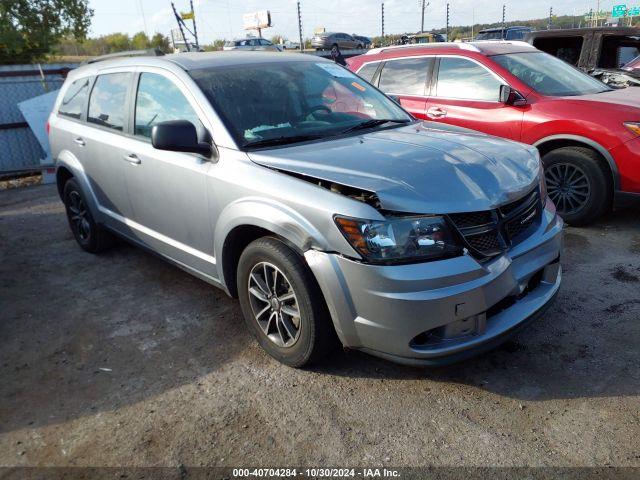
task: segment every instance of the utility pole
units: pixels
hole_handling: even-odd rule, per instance
[[[193,0],[190,0],[190,5],[192,17],[193,28],[193,32],[195,40],[196,49],[199,50],[199,43],[197,33],[196,23],[194,10],[193,5]]]
[[[548,25],[547,29],[550,30],[552,25],[553,7],[550,7],[549,14]]]
[[[420,33],[424,32],[424,24],[425,10],[430,4],[430,2],[426,2],[426,0],[422,0],[421,15],[421,28]]]
[[[450,12],[450,5],[448,2],[446,5],[446,32],[447,42],[451,41],[450,40],[449,35]]]
[[[297,3],[298,22],[299,32],[299,36],[300,50],[301,52],[305,49],[304,48],[302,32],[301,6],[299,0]]]
[[[471,34],[471,40],[475,39],[474,38],[475,17],[475,9],[472,9],[472,17]]]
[[[502,35],[504,39],[505,33],[504,33],[506,26],[505,22],[506,20],[506,4],[503,4],[502,13]]]
[[[384,2],[382,2],[381,5],[381,26],[382,42],[384,42]]]

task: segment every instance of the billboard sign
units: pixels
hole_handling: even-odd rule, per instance
[[[270,13],[267,9],[262,11],[252,12],[243,15],[243,24],[245,30],[253,30],[271,27],[272,26]]]

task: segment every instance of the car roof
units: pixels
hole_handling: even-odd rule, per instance
[[[316,56],[296,53],[253,51],[241,51],[233,50],[231,51],[199,52],[188,52],[157,56],[130,56],[114,57],[79,67],[76,71],[81,71],[89,67],[100,68],[105,67],[134,66],[158,66],[169,62],[178,66],[187,71],[216,67],[222,67],[253,64],[285,63],[302,62],[331,62],[333,61]]]
[[[504,28],[502,27],[494,27],[481,30],[478,33],[492,32],[496,32],[504,30],[523,29],[531,29],[531,27],[525,26],[505,26]]]
[[[413,55],[428,53],[434,54],[467,51],[483,54],[488,56],[511,53],[519,53],[536,51],[535,47],[528,43],[520,41],[510,41],[491,40],[487,41],[461,42],[441,42],[384,47],[373,49],[364,54],[365,56],[369,55],[384,54],[396,52],[407,53]]]

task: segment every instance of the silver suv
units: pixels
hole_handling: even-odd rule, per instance
[[[538,317],[559,290],[562,222],[547,196],[537,149],[455,127],[417,121],[377,89],[342,67],[314,56],[245,52],[220,52],[112,59],[92,62],[69,73],[49,120],[51,150],[57,162],[57,183],[74,237],[83,249],[96,254],[108,246],[113,234],[153,251],[183,269],[238,298],[249,329],[268,353],[286,365],[301,366],[318,359],[337,343],[406,364],[440,364],[458,360],[496,345],[528,320]]]

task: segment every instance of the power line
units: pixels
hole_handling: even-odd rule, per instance
[[[148,37],[149,36],[149,32],[147,26],[142,0],[138,0],[137,4],[140,14],[142,18],[144,31],[146,36]]]

